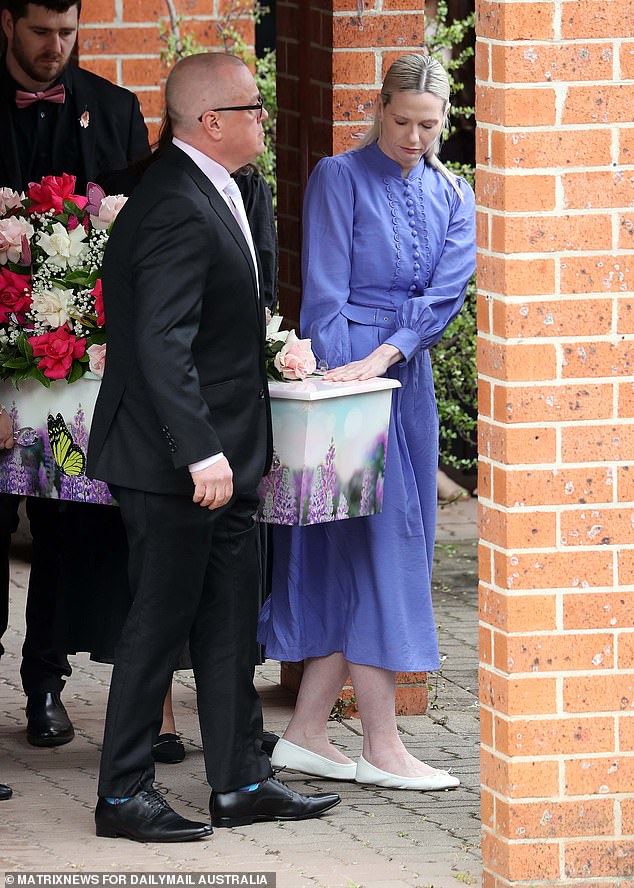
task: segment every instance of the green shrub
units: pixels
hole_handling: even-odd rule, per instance
[[[469,283],[463,309],[449,327],[431,354],[440,425],[440,460],[443,464],[469,473],[476,465],[477,426],[476,311],[476,285],[474,276]],[[461,20],[450,21],[446,0],[439,0],[436,18],[429,22],[426,33],[427,50],[442,63],[448,72],[453,97],[460,96],[464,85],[458,78],[465,62],[474,55],[474,12]],[[447,164],[457,174],[463,176],[474,186],[475,169],[470,164]],[[474,115],[474,107],[465,105],[452,105],[452,119],[469,118]],[[446,136],[450,137],[456,127],[451,127]]]

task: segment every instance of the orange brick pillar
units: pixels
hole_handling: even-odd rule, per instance
[[[420,0],[363,0],[361,14],[356,0],[278,0],[276,7],[278,34],[278,230],[280,245],[280,308],[286,319],[298,322],[301,297],[301,275],[300,268],[302,199],[309,173],[319,158],[354,147],[372,116],[372,105],[387,68],[394,58],[409,50],[419,50],[424,42],[424,3]],[[427,686],[425,673],[399,673],[397,677],[397,710],[399,714],[419,714],[427,709]],[[282,664],[282,684],[295,693],[301,679],[301,664]],[[348,700],[353,693],[349,685],[341,695]],[[356,715],[356,708],[350,705],[345,713]]]
[[[634,876],[634,224],[634,3],[630,0],[576,0],[561,2],[483,2],[477,5],[477,55],[479,306],[481,556],[480,561],[480,690],[482,725],[482,810],[484,887],[559,885],[602,888],[630,884]]]
[[[152,140],[156,137],[163,110],[163,85],[169,69],[161,63],[161,51],[165,46],[160,37],[160,25],[167,27],[169,20],[167,3],[163,0],[90,0],[83,3],[78,45],[81,66],[135,92],[139,98]],[[208,50],[223,50],[223,42],[217,31],[217,22],[227,6],[220,0],[174,0],[177,15],[184,17],[180,24],[181,33],[190,35],[201,46]],[[248,16],[240,16],[235,23],[249,44],[254,44],[254,24]]]

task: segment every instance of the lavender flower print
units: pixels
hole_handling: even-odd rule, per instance
[[[280,524],[288,525],[297,523],[297,514],[296,499],[292,489],[290,477],[290,469],[284,468],[282,472],[282,477],[277,494],[274,507],[274,522]]]
[[[307,524],[314,524],[321,523],[326,520],[326,491],[324,483],[324,477],[323,468],[320,464],[316,469],[313,482],[307,520]]]
[[[342,491],[340,494],[337,510],[336,516],[336,520],[343,520],[349,518],[348,507],[348,502],[345,493]]]
[[[372,491],[371,472],[367,466],[364,470],[359,513],[362,516],[371,514],[372,508]]]

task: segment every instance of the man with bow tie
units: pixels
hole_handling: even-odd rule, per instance
[[[0,0],[0,20],[5,47],[0,63],[0,185],[21,191],[45,175],[74,174],[77,180],[76,193],[84,193],[87,183],[128,165],[149,152],[147,131],[136,96],[100,77],[68,63],[77,37],[81,0]],[[60,698],[65,678],[71,671],[65,654],[57,650],[51,638],[60,586],[59,553],[64,543],[62,530],[66,523],[81,520],[82,510],[100,508],[31,497],[26,499],[33,540],[32,564],[27,603],[27,624],[21,671],[23,685],[27,698],[27,739],[35,746],[54,746],[69,742],[75,734]],[[0,636],[6,628],[8,619],[8,553],[11,537],[18,524],[18,497],[0,494]],[[0,439],[10,439],[9,418],[0,414]]]

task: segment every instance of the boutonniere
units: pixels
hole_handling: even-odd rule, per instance
[[[80,126],[85,129],[89,127],[90,119],[89,111],[85,110],[79,119]]]

